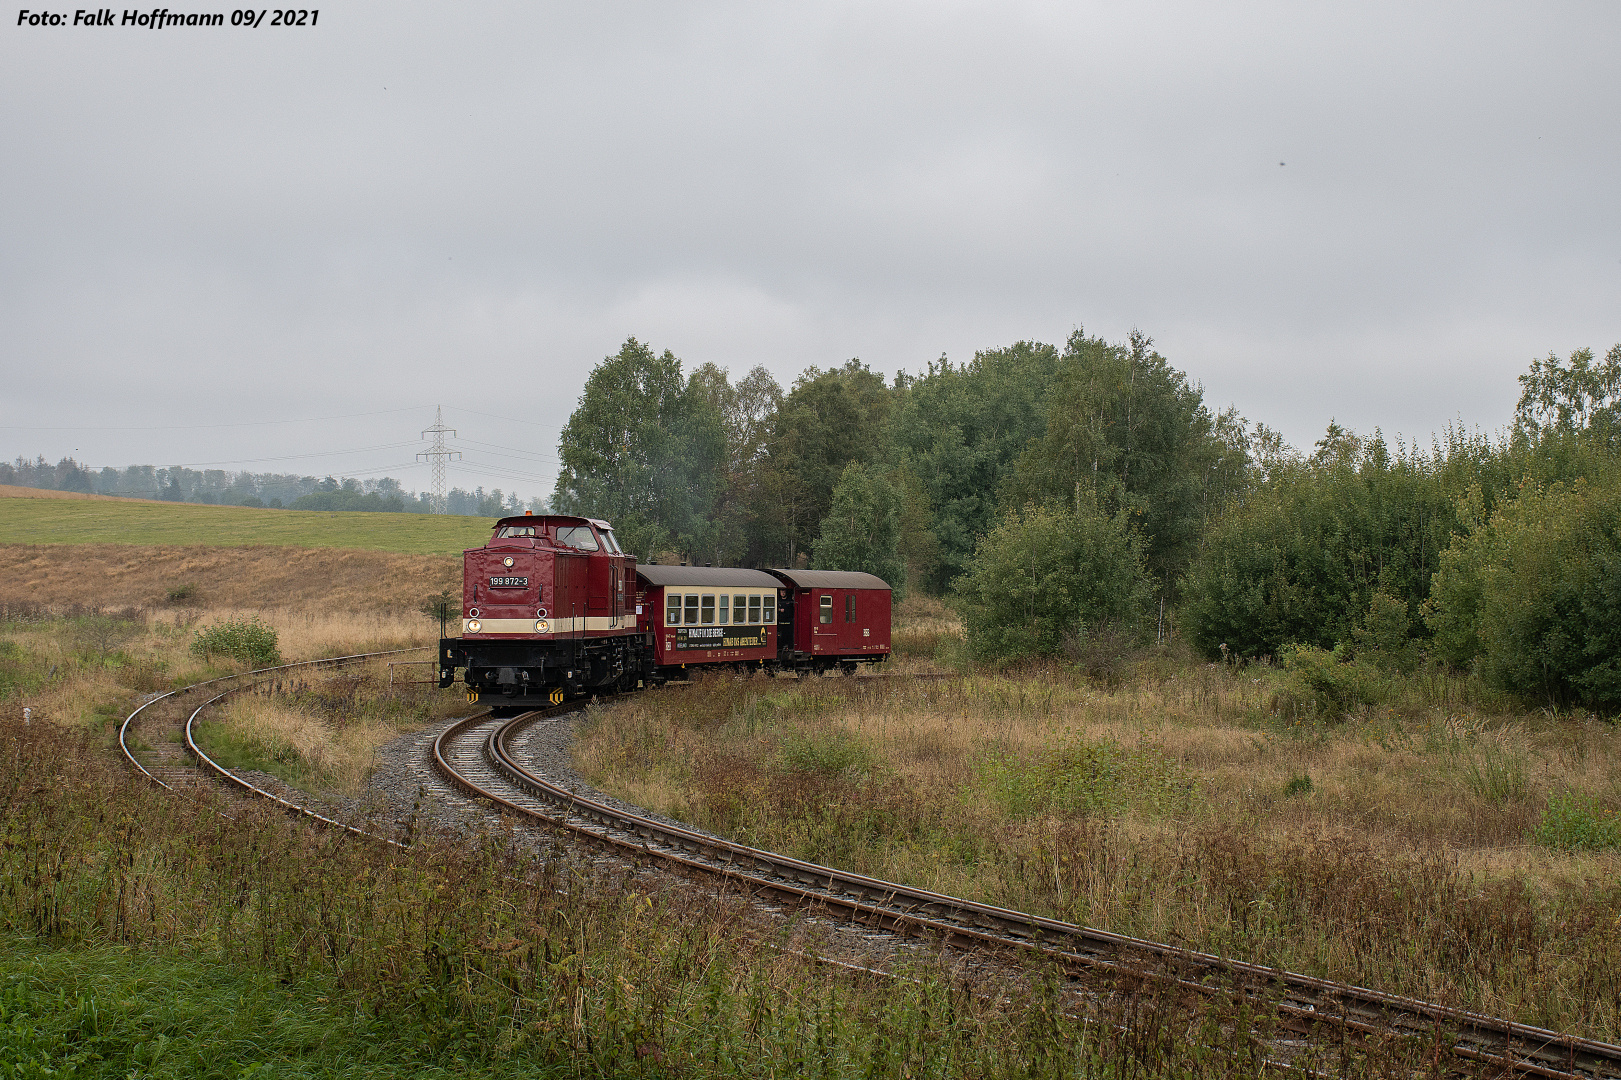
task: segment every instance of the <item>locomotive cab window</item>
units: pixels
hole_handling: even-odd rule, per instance
[[[560,527],[557,531],[557,543],[585,551],[599,551],[599,545],[589,526],[574,526]]]
[[[819,602],[819,620],[822,625],[831,625],[833,621],[833,599],[831,595],[821,595]]]
[[[681,594],[671,593],[666,595],[666,625],[679,625],[681,621],[681,613],[682,599]]]
[[[536,536],[535,527],[531,526],[505,526],[498,530],[498,538],[531,537]]]
[[[623,554],[623,550],[619,546],[612,530],[602,530],[602,541],[606,550],[614,554]]]
[[[699,620],[699,598],[697,594],[686,594],[684,600],[685,613],[682,621],[687,625],[697,625]]]
[[[852,593],[845,596],[845,623],[854,623],[856,620],[856,596]]]

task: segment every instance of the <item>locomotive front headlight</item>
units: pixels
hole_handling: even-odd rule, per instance
[[[549,624],[547,620],[543,619],[536,620],[535,628],[538,633],[545,633],[549,632]]]
[[[480,620],[476,619],[470,619],[467,624],[467,630],[472,633],[477,633],[481,631],[482,625]]]
[[[514,559],[511,557],[507,557],[503,559],[503,567],[511,568],[514,564]]]

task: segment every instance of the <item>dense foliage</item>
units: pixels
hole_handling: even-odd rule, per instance
[[[1085,504],[1080,509],[1035,507],[1006,514],[977,545],[969,572],[955,582],[970,644],[979,656],[998,659],[1050,655],[1067,646],[1083,646],[1089,638],[1105,634],[1137,638],[1145,635],[1154,582],[1146,570],[1142,543],[1123,513],[1108,514]]]

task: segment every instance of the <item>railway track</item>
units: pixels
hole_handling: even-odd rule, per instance
[[[621,854],[719,878],[759,898],[820,909],[862,926],[907,935],[925,935],[964,949],[1015,949],[1057,962],[1081,984],[1092,987],[1148,982],[1179,995],[1242,997],[1255,1011],[1268,1011],[1283,1028],[1311,1040],[1404,1036],[1420,1040],[1450,1061],[1448,1070],[1499,1071],[1518,1076],[1621,1078],[1621,1047],[1465,1011],[1115,934],[874,879],[756,849],[646,818],[582,797],[534,773],[517,760],[509,744],[528,725],[551,721],[580,706],[566,705],[509,718],[471,717],[451,724],[432,745],[433,766],[448,782],[513,814],[558,826]]]
[[[734,843],[581,797],[525,768],[510,746],[532,724],[552,722],[582,707],[578,702],[503,718],[486,712],[454,721],[431,744],[432,766],[449,784],[512,815],[545,823],[625,857],[720,880],[761,900],[816,909],[849,924],[905,936],[920,936],[969,950],[1015,950],[1059,964],[1089,996],[1146,982],[1181,997],[1242,998],[1255,1013],[1265,1011],[1304,1041],[1410,1036],[1446,1055],[1448,1072],[1474,1070],[1521,1076],[1621,1080],[1621,1047],[1456,1009],[1109,933],[853,874]],[[164,694],[134,710],[119,729],[120,747],[137,771],[180,796],[192,796],[213,778],[355,836],[394,843],[258,787],[214,762],[195,742],[195,724],[206,708],[255,681],[302,668],[346,666],[414,650],[399,650],[303,662],[228,676]]]
[[[433,648],[429,646],[304,661],[234,674],[193,684],[152,698],[133,711],[120,726],[118,737],[121,753],[139,773],[163,788],[183,797],[198,797],[201,788],[217,780],[253,796],[272,801],[293,812],[354,835],[394,843],[258,787],[215,762],[195,742],[195,724],[205,709],[231,694],[248,688],[255,681],[294,671],[326,667],[336,668]],[[197,693],[232,684],[189,708]]]

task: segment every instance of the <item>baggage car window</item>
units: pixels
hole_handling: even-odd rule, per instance
[[[759,624],[762,622],[761,613],[761,597],[757,595],[748,597],[748,621],[752,624]]]
[[[698,624],[699,598],[697,594],[685,594],[685,614],[683,620],[686,625],[694,625]]]
[[[776,599],[774,595],[768,595],[763,598],[763,606],[762,623],[767,624],[774,624],[776,621],[775,607]]]
[[[682,599],[681,594],[667,594],[666,601],[666,625],[679,625],[681,621],[681,609]]]
[[[820,623],[824,625],[830,625],[833,621],[832,615],[833,609],[833,599],[831,595],[822,595],[819,602],[820,612]]]
[[[729,621],[729,597],[726,593],[718,596],[718,608],[717,621],[721,624],[727,624]]]
[[[700,623],[705,625],[714,624],[715,620],[715,596],[711,594],[701,594]]]

